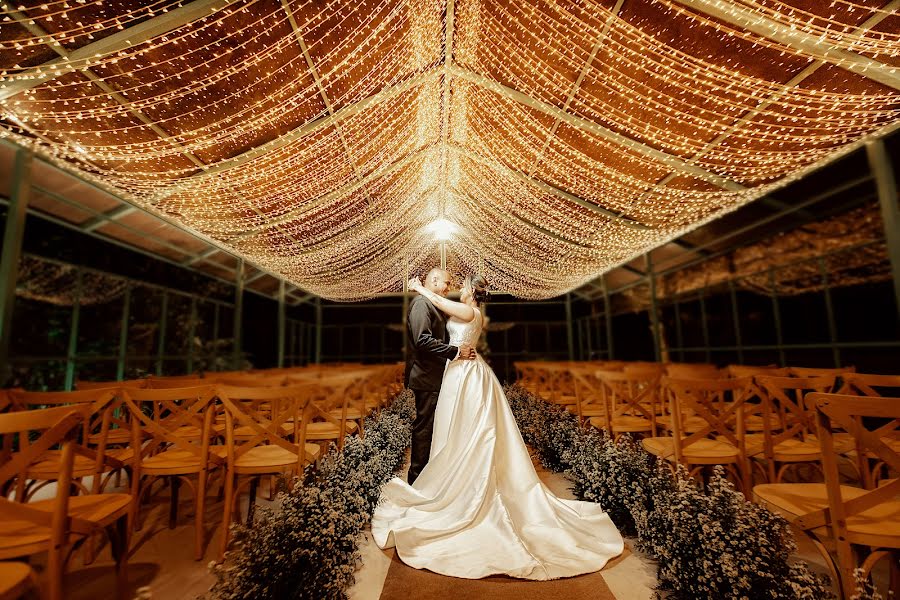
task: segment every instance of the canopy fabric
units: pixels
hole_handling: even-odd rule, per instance
[[[214,0],[133,2],[102,0],[3,3],[0,42],[0,134],[96,181],[150,212],[162,214],[314,294],[330,299],[358,300],[401,289],[406,277],[441,261],[440,245],[428,225],[441,217],[456,224],[443,246],[451,272],[482,271],[496,289],[529,298],[552,297],[768,193],[896,128],[900,119],[900,2],[880,0],[581,0],[569,2],[542,0]]]

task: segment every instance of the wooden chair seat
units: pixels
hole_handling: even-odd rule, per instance
[[[131,430],[124,428],[117,428],[115,429],[110,429],[106,435],[106,443],[109,445],[118,445],[131,443],[132,439],[132,434]],[[102,439],[102,433],[96,433],[88,436],[88,441],[90,445],[94,446],[99,444]]]
[[[0,565],[0,600],[15,600],[24,596],[29,590],[33,589],[37,586],[35,574],[28,564],[18,562],[2,562]]]
[[[793,518],[824,509],[829,506],[826,483],[782,483],[757,485],[752,489],[755,502],[777,509]],[[867,545],[875,544],[886,547],[900,547],[900,497],[846,518],[849,542]],[[855,499],[867,493],[866,489],[840,485],[841,496],[844,501]],[[825,538],[831,537],[830,528],[824,526],[812,530],[817,536]]]
[[[141,471],[146,475],[175,475],[201,472],[204,466],[209,467],[211,465],[203,465],[200,456],[192,452],[175,448],[167,450],[143,459],[141,463]],[[215,452],[218,447],[211,446],[210,451]]]
[[[49,526],[36,525],[33,521],[22,519],[2,519],[0,523],[0,559],[13,558],[41,552],[51,538],[51,531]],[[103,527],[127,514],[133,497],[126,494],[99,494],[101,495],[71,496],[68,502],[68,516],[86,520]],[[53,513],[56,501],[51,499],[27,503],[26,507]]]
[[[368,415],[368,409],[364,414],[359,408],[349,407],[348,406],[345,417],[348,420],[357,420],[363,418]],[[330,415],[336,419],[340,420],[342,416],[342,412],[340,409],[336,409],[329,412]]]
[[[235,460],[234,467],[235,472],[243,474],[262,473],[269,473],[274,469],[296,467],[298,460],[297,454],[281,447],[276,445],[262,445],[251,448]],[[321,449],[319,444],[305,443],[306,452],[311,461],[319,460]],[[227,447],[222,446],[213,448],[214,453],[224,459],[227,457]]]
[[[630,433],[651,432],[653,428],[651,421],[647,418],[629,415],[616,417],[611,419],[612,430],[616,433]]]
[[[591,417],[603,417],[607,414],[604,406],[583,406],[581,410],[582,417],[590,418]],[[572,414],[578,414],[578,410],[577,405],[570,405],[565,408]]]
[[[707,464],[727,464],[740,462],[740,450],[729,443],[717,440],[703,438],[682,449],[682,455],[687,462],[698,465]],[[641,440],[642,446],[650,453],[670,461],[675,461],[674,437],[652,437]]]
[[[180,438],[191,441],[199,440],[202,434],[201,428],[197,426],[182,426],[173,430],[171,434]]]
[[[42,454],[40,459],[30,465],[26,472],[29,478],[37,480],[54,480],[59,472],[62,461],[61,451],[57,450],[48,450]],[[72,476],[76,478],[83,477],[93,476],[96,471],[95,459],[77,453],[74,458],[73,471]],[[17,453],[12,454],[13,458]]]
[[[745,415],[744,419],[745,431],[763,431],[765,428],[765,418],[760,415]],[[773,430],[779,430],[773,428]]]
[[[234,439],[241,441],[246,441],[255,437],[258,432],[252,427],[248,425],[235,427],[233,431]],[[224,434],[226,426],[224,422],[220,424],[213,425],[212,429],[220,436]],[[285,436],[289,435],[293,431],[292,427],[285,424],[279,427],[279,431]]]
[[[326,421],[320,421],[307,424],[307,439],[312,440],[327,440],[336,439],[340,434],[338,426]],[[357,424],[352,421],[347,421],[346,426],[346,434],[354,434],[358,428]]]
[[[682,419],[682,431],[686,433],[691,433],[702,430],[708,427],[708,422],[701,417],[690,416]],[[656,420],[657,424],[665,429],[670,430],[672,429],[672,417],[668,415],[657,416]]]

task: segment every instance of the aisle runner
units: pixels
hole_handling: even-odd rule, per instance
[[[616,600],[616,596],[611,591],[600,572],[570,578],[548,581],[527,581],[501,576],[495,576],[477,580],[462,579],[444,576],[425,570],[414,569],[406,565],[391,550],[392,558],[380,600],[434,600],[450,598],[457,600],[525,600],[529,599],[552,600]],[[609,562],[604,570],[613,568],[631,553],[626,549],[623,555]]]

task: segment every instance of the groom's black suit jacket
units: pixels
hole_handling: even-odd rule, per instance
[[[407,318],[408,339],[405,381],[408,389],[424,391],[440,391],[446,360],[452,360],[457,356],[458,348],[448,344],[448,335],[446,329],[446,318],[426,297],[416,295],[411,302]]]

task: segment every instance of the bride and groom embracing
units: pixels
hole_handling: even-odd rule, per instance
[[[483,359],[474,350],[483,326],[481,307],[488,297],[486,280],[478,275],[466,277],[458,303],[448,299],[451,274],[437,268],[431,270],[422,284],[417,278],[409,281],[409,289],[418,293],[409,306],[406,385],[414,391],[417,414],[414,424],[409,484],[398,477],[386,483],[372,521],[372,535],[380,548],[396,547],[398,556],[408,565],[459,578],[475,579],[497,574],[533,580],[547,580],[594,572],[623,551],[623,539],[600,504],[557,498],[539,479],[497,377]]]

